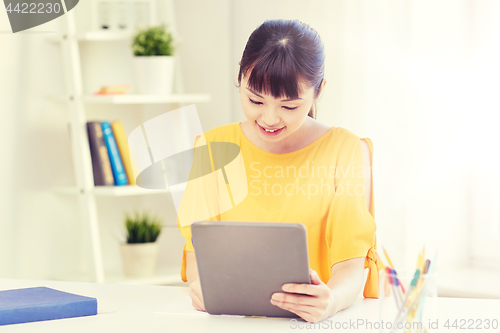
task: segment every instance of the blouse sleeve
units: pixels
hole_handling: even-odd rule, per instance
[[[339,262],[360,257],[365,257],[365,268],[369,269],[368,276],[363,293],[364,297],[378,298],[378,270],[384,267],[376,251],[376,225],[374,219],[374,208],[373,181],[370,189],[371,197],[369,208],[366,200],[365,171],[371,173],[371,169],[365,170],[360,139],[356,138],[348,142],[342,149],[349,153],[344,157],[339,159],[337,166],[337,181],[335,187],[335,195],[331,204],[329,217],[327,221],[326,236],[329,249],[329,268]],[[370,149],[370,156],[374,155],[371,139],[365,139]]]
[[[191,224],[197,221],[216,220],[220,220],[219,208],[220,202],[229,200],[220,197],[218,189],[225,185],[216,172],[214,172],[210,161],[209,152],[204,137],[200,135],[195,140],[195,149],[189,179],[186,185],[177,214],[177,226],[186,242],[183,248],[183,253],[181,269],[181,277],[184,282],[187,282],[186,269],[186,251],[194,252],[192,241],[191,228]]]

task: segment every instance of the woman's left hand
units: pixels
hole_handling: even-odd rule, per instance
[[[335,300],[329,287],[321,281],[316,271],[310,269],[311,284],[297,284],[291,283],[285,284],[281,287],[285,293],[273,293],[271,300],[271,304],[294,313],[309,322],[319,322],[335,314],[337,311],[335,307]],[[300,295],[293,295],[295,294],[302,294]]]

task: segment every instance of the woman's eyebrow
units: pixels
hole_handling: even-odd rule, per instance
[[[246,89],[248,90],[257,96],[261,98],[265,98],[259,94],[251,89],[247,87]],[[282,102],[298,100],[302,100],[302,98],[291,98],[289,99],[285,99],[281,100]]]

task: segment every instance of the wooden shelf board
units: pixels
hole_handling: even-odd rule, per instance
[[[166,193],[170,193],[169,189],[146,189],[139,187],[135,185],[131,185],[127,186],[98,186],[94,187],[93,191],[96,196],[123,196],[140,195],[157,194]]]
[[[84,102],[90,103],[111,104],[152,104],[175,103],[185,103],[206,102],[210,101],[211,98],[209,94],[183,94],[161,95],[151,95],[129,94],[125,94],[123,95],[91,95],[83,97]]]
[[[130,31],[108,31],[102,30],[104,31],[94,31],[88,32],[81,34],[75,35],[75,38],[79,41],[131,41],[134,34]],[[56,33],[51,36],[47,37],[47,40],[51,42],[59,42],[63,41],[65,34],[60,33]]]
[[[100,104],[158,104],[181,103],[196,103],[209,102],[211,98],[210,94],[183,94],[161,95],[152,95],[130,94],[126,94],[122,95],[87,95],[83,97],[83,101],[87,103]],[[47,98],[58,102],[69,102],[70,100],[69,96],[58,95],[60,96],[48,95]]]
[[[137,30],[126,29],[121,31],[114,30],[110,30],[102,29],[104,30],[89,31],[79,34],[73,35],[76,40],[81,42],[106,41],[131,42]],[[57,32],[47,37],[47,41],[52,42],[58,43],[62,41],[66,35],[62,33]],[[177,36],[178,42],[182,41],[182,36]],[[121,0],[115,0],[118,1],[123,1]]]
[[[144,3],[150,3],[151,0],[99,0],[96,2],[101,2],[99,1],[106,2],[118,2],[135,3],[141,2]]]
[[[132,40],[133,35],[133,31],[110,31],[103,30],[101,31],[91,31],[81,34],[76,35],[77,40],[82,41],[123,41]]]
[[[97,186],[92,189],[92,192],[97,196],[129,196],[140,195],[161,194],[170,193],[170,189],[146,189],[139,187],[135,185],[128,185],[126,186]],[[78,188],[74,187],[59,187],[54,189],[56,193],[68,195],[74,195],[79,193]]]

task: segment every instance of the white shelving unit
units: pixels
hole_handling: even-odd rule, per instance
[[[130,33],[106,31],[90,31],[83,34],[77,34],[73,10],[66,13],[63,19],[66,24],[65,32],[57,36],[50,38],[50,42],[56,42],[60,44],[64,66],[65,82],[68,90],[66,96],[47,96],[53,100],[66,103],[69,115],[71,146],[77,186],[55,189],[55,193],[73,195],[78,197],[81,210],[81,216],[89,227],[94,269],[94,281],[99,283],[108,282],[119,282],[133,284],[165,284],[181,282],[178,269],[166,268],[152,277],[136,279],[132,279],[122,276],[120,272],[110,276],[105,276],[98,217],[96,206],[96,199],[100,197],[118,197],[163,194],[167,194],[170,190],[150,190],[141,188],[137,186],[94,186],[92,166],[87,130],[86,105],[91,103],[108,104],[190,104],[210,101],[210,94],[183,94],[179,57],[176,57],[175,89],[180,93],[165,96],[145,95],[116,95],[112,96],[92,95],[84,95],[79,45],[80,41],[95,42],[118,40],[128,40],[132,37]],[[156,0],[119,0],[121,1],[150,3],[150,25],[156,24]],[[172,1],[168,0],[168,22],[170,30],[176,35]],[[89,0],[92,14],[90,20],[91,26],[97,29],[96,12],[99,0]]]
[[[206,94],[176,94],[161,96],[163,95],[151,95],[128,94],[124,95],[88,95],[82,97],[83,102],[87,103],[98,104],[162,104],[175,103],[179,104],[184,103],[198,103],[210,101],[210,95]],[[66,102],[72,96],[47,96],[51,99],[62,102]]]
[[[97,186],[92,189],[92,193],[96,196],[115,196],[113,197],[128,196],[141,195],[158,194],[171,193],[170,189],[146,189],[139,187],[135,185],[129,186]],[[53,190],[60,194],[77,194],[81,191],[76,187],[60,187]]]

